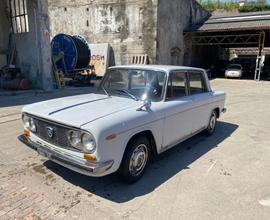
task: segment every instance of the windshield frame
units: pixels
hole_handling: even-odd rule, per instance
[[[157,72],[164,73],[164,85],[162,89],[161,95],[159,99],[160,100],[155,100],[149,99],[153,102],[163,102],[164,100],[164,96],[167,86],[168,78],[168,74],[166,71],[157,69],[148,68],[144,68],[122,67],[111,67],[106,70],[106,72],[103,77],[98,88],[98,91],[101,91],[106,94],[104,90],[105,89],[106,91],[106,88],[104,88],[104,84],[106,80],[109,75],[110,71],[116,70],[118,69],[125,70],[130,71],[128,70],[141,71],[153,71]],[[124,96],[120,94],[113,94],[113,96],[118,96],[122,97]],[[142,101],[142,99],[137,97],[138,101]],[[109,96],[112,96],[110,93]],[[128,97],[129,96],[125,96],[123,97]]]

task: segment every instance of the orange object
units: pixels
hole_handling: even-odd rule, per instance
[[[106,140],[108,140],[109,141],[114,139],[118,136],[116,134],[112,134],[108,136],[107,135]]]
[[[91,161],[96,161],[96,156],[91,154],[84,154],[84,159]]]
[[[26,136],[30,136],[30,131],[29,130],[25,128],[23,132],[24,135]]]

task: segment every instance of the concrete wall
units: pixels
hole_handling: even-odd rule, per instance
[[[34,87],[37,88],[47,90],[51,90],[52,85],[50,49],[50,44],[49,35],[46,36],[46,28],[48,31],[49,27],[48,18],[47,14],[46,1],[40,0],[41,1],[31,0],[27,0],[27,9],[29,21],[29,32],[25,33],[19,33],[14,35],[16,46],[17,54],[16,65],[21,68],[21,71],[26,78],[30,79]]]
[[[2,0],[0,0],[0,51],[3,50],[7,50],[8,48],[9,30],[9,24],[6,13],[6,1]],[[2,54],[0,54],[0,68],[5,65],[6,65],[6,55]]]
[[[14,36],[16,47],[17,53],[16,62],[16,66],[20,67],[21,69],[22,74],[27,78],[31,80],[31,81],[37,88],[40,87],[40,83],[38,79],[39,73],[40,75],[39,66],[39,59],[38,44],[36,30],[36,15],[34,9],[33,4],[33,0],[28,0],[27,3],[27,11],[29,19],[29,32],[25,33],[22,33],[14,34]]]
[[[59,33],[74,34],[79,34],[85,37],[91,43],[108,43],[111,45],[114,52],[115,60],[116,64],[127,64],[132,56],[138,54],[148,54],[150,61],[154,62],[156,57],[156,22],[157,0],[101,0],[97,1],[81,0],[74,1],[72,0],[48,0],[49,4],[49,10],[51,37],[52,37]]]
[[[208,11],[204,10],[195,0],[159,0],[158,9],[158,17],[157,48],[157,63],[162,64],[184,65],[184,59],[191,59],[189,48],[190,48],[190,44],[185,45],[185,39],[184,41],[183,31],[187,28],[193,24],[199,23],[202,20],[206,19],[209,15]]]

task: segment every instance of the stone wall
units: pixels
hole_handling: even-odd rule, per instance
[[[1,50],[3,51],[8,49],[8,45],[9,31],[9,24],[6,13],[6,1],[1,0],[0,3],[0,52]],[[5,65],[6,65],[6,55],[2,54],[0,54],[0,68]]]
[[[71,0],[48,0],[49,4],[49,10],[51,37],[59,33],[74,34],[79,34],[85,37],[91,43],[109,43],[112,47],[114,53],[116,64],[128,64],[132,55],[140,55],[147,54],[150,59],[150,63],[167,64],[183,64],[185,49],[183,37],[183,30],[190,25],[208,17],[208,12],[201,7],[195,0],[101,0],[97,1],[89,0],[79,0],[75,1]]]
[[[192,0],[159,0],[158,9],[158,13],[157,52],[157,63],[161,64],[165,64],[182,65],[190,62],[191,56],[190,44],[189,39],[184,39],[183,31],[190,26],[194,24],[199,23],[203,20],[207,19],[209,15],[209,12],[202,8],[196,1]],[[184,59],[188,59],[188,61],[184,61]]]
[[[49,21],[48,16],[47,1],[41,0],[27,0],[27,11],[29,27],[29,32],[21,33],[17,33],[13,34],[13,41],[15,44],[16,51],[14,56],[15,60],[15,65],[21,69],[22,76],[32,81],[33,88],[48,90],[52,90],[52,81],[51,54],[49,32]],[[10,22],[8,21],[7,17],[9,17],[9,11],[5,0],[0,0],[0,50],[7,50],[8,48],[9,35],[11,30]],[[0,55],[0,68],[4,65],[6,65],[6,55]]]
[[[46,1],[40,0],[41,1],[31,0],[27,0],[27,9],[29,24],[29,32],[25,33],[19,33],[14,35],[15,39],[17,54],[16,65],[21,68],[21,70],[24,76],[32,81],[34,88],[40,88],[46,90],[50,90],[52,86],[51,77],[52,79],[51,70],[51,66],[50,43],[49,36],[46,36],[46,29],[49,29],[48,17],[46,7]]]
[[[89,43],[109,43],[112,47],[114,54],[116,64],[129,64],[131,56],[138,54],[148,54],[151,62],[154,62],[156,55],[156,22],[157,0],[98,0],[100,1],[82,0],[75,1],[69,0],[48,0],[49,4],[49,10],[51,37],[52,37],[59,33],[74,34],[79,34],[85,37]]]

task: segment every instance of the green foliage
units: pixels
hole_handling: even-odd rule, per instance
[[[270,5],[264,5],[252,4],[248,4],[246,5],[245,5],[239,8],[239,12],[251,12],[262,11],[266,11],[270,10]]]
[[[219,9],[223,9],[228,10],[237,9],[239,8],[239,4],[234,1],[229,1],[225,2],[221,0],[199,0],[198,2],[206,9],[210,11],[213,11]]]
[[[240,7],[237,1],[233,0],[229,1],[215,0],[197,0],[203,7],[211,12],[217,10],[217,9],[232,10],[239,10],[239,12],[248,12],[265,11],[270,10],[270,5],[266,3],[268,2],[265,0],[254,0],[250,1],[243,6]]]
[[[239,12],[248,12],[265,11],[270,10],[270,5],[266,3],[268,2],[265,0],[259,0],[255,1],[252,1],[239,8]]]

